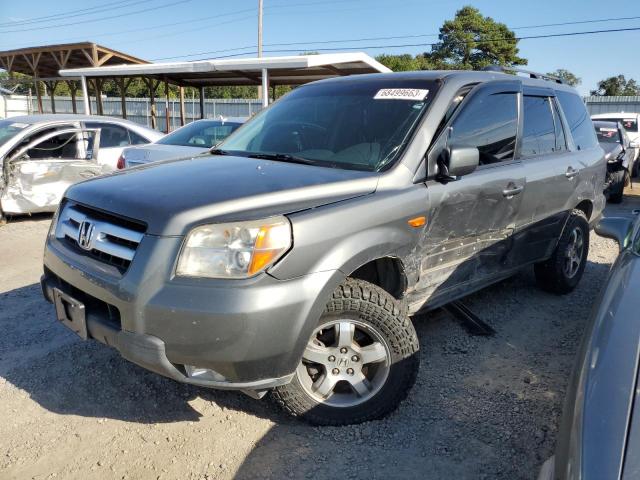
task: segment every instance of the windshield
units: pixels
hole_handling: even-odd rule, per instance
[[[6,120],[0,120],[0,145],[4,144],[14,137],[27,127],[31,125],[30,124],[11,121],[10,119]]]
[[[219,143],[226,138],[242,124],[238,122],[227,122],[216,120],[203,120],[194,122],[179,129],[165,136],[156,142],[157,144],[170,145],[187,146],[205,148],[210,148]]]
[[[620,133],[615,123],[609,122],[594,122],[594,123],[599,143],[621,143]]]
[[[638,121],[633,118],[621,118],[615,119],[602,119],[600,120],[611,122],[620,122],[623,126],[627,132],[637,133],[639,131],[638,126]]]
[[[374,78],[323,82],[298,88],[262,112],[220,145],[220,149],[230,153],[242,155],[268,155],[279,154],[282,161],[286,161],[285,156],[292,156],[322,166],[371,171],[380,171],[389,166],[397,159],[422,115],[426,111],[439,85],[433,81],[386,78],[378,76]]]

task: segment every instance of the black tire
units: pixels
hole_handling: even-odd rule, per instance
[[[572,210],[552,257],[546,261],[535,264],[534,269],[537,282],[540,288],[549,292],[557,294],[567,294],[574,290],[583,275],[587,260],[589,245],[589,225],[585,213],[580,210]],[[567,272],[568,255],[571,251],[574,232],[577,228],[581,232],[582,246],[580,253],[574,256],[579,259],[579,263],[574,274]]]
[[[305,375],[305,364],[301,363],[290,384],[278,387],[272,391],[272,396],[279,405],[290,414],[315,425],[325,425],[338,426],[360,423],[381,418],[393,411],[407,395],[415,382],[419,368],[419,344],[416,332],[403,305],[384,290],[363,280],[349,278],[334,291],[319,322],[318,327],[340,320],[342,322],[352,320],[375,331],[387,346],[386,350],[389,360],[385,364],[387,374],[376,393],[364,402],[354,406],[338,406],[328,405],[314,398],[303,385],[300,375]],[[329,372],[325,371],[324,375],[328,376]]]
[[[612,203],[618,204],[623,201],[623,197],[626,177],[626,173],[623,169],[622,170],[611,173],[612,182],[610,187],[609,196],[609,201]]]

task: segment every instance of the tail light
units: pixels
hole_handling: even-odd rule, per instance
[[[123,153],[118,158],[116,167],[119,171],[120,170],[125,168],[125,162],[124,153]]]

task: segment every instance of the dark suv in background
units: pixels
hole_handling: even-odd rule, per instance
[[[495,72],[454,72],[448,71],[366,75],[327,80],[299,87],[245,124],[206,157],[164,162],[77,184],[68,190],[47,238],[42,283],[46,298],[55,304],[58,319],[81,335],[115,347],[127,359],[175,380],[213,388],[236,389],[261,398],[268,390],[286,410],[313,423],[337,425],[376,419],[394,410],[413,385],[419,367],[418,340],[410,316],[446,304],[503,279],[532,264],[541,288],[560,294],[569,292],[578,284],[586,264],[590,230],[604,208],[605,160],[586,108],[574,88],[534,75],[524,77]]]

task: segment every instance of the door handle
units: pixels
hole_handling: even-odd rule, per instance
[[[509,198],[519,194],[524,190],[524,186],[517,186],[513,184],[509,184],[506,189],[502,191],[503,196]]]
[[[568,179],[572,179],[579,174],[579,171],[570,166],[565,173],[565,175]]]

